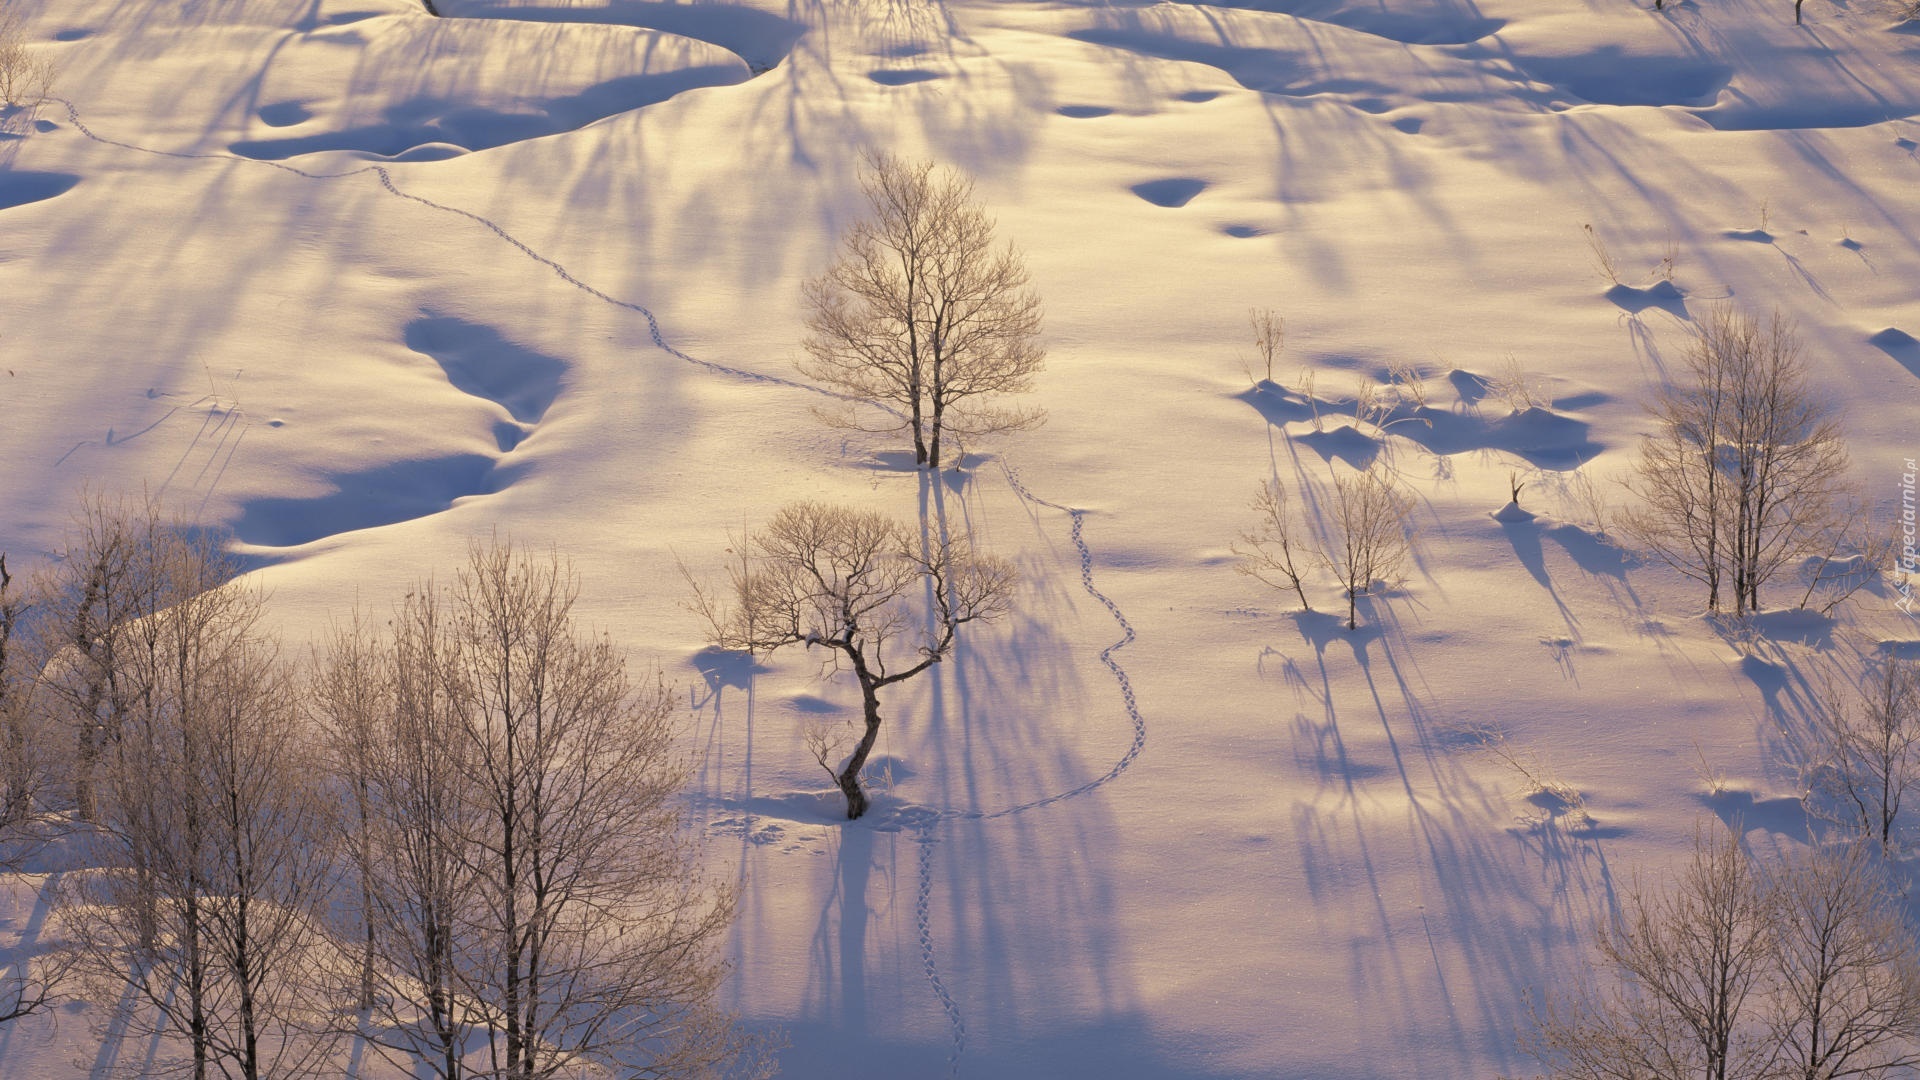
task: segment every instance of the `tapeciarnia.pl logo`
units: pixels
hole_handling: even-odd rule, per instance
[[[1902,578],[1898,588],[1900,596],[1898,606],[1909,616],[1914,615],[1914,578],[1920,571],[1920,553],[1916,553],[1916,500],[1915,495],[1916,473],[1920,473],[1916,466],[1916,459],[1908,458],[1903,461],[1900,523],[1901,547],[1899,562]]]

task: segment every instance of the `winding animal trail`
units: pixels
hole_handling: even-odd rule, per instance
[[[915,920],[922,965],[931,988],[949,1022],[953,1046],[948,1061],[948,1077],[957,1077],[966,1046],[966,1024],[958,1003],[940,975],[932,924],[933,875],[932,856],[941,824],[952,821],[990,821],[1018,815],[1086,794],[1119,779],[1132,765],[1146,746],[1147,728],[1127,673],[1114,656],[1137,639],[1135,631],[1118,605],[1094,584],[1094,555],[1083,534],[1087,511],[1041,498],[1024,485],[1014,467],[1001,458],[1001,467],[1012,493],[1030,505],[1066,514],[1070,521],[1070,537],[1079,558],[1082,588],[1108,611],[1121,631],[1121,638],[1100,651],[1099,659],[1115,679],[1133,733],[1129,747],[1106,772],[1071,789],[998,810],[936,811],[920,815],[912,825],[917,857]],[[697,358],[668,343],[657,316],[644,305],[615,297],[578,278],[563,264],[533,249],[490,218],[401,190],[386,167],[372,164],[339,173],[316,173],[279,162],[222,152],[186,152],[158,150],[104,137],[85,126],[74,103],[64,98],[49,98],[63,105],[76,131],[93,142],[139,153],[192,160],[241,161],[321,182],[371,174],[392,196],[475,223],[554,273],[561,281],[607,304],[642,315],[654,345],[669,356],[717,374],[848,401],[847,396],[814,385]]]
[[[481,215],[406,192],[396,184],[388,167],[374,164],[338,173],[316,173],[275,161],[242,156],[226,152],[186,152],[159,150],[107,138],[94,132],[83,123],[73,102],[63,98],[50,98],[64,106],[75,129],[86,138],[102,144],[146,154],[183,159],[249,162],[312,180],[336,180],[371,174],[393,196],[479,224],[532,260],[550,269],[565,283],[609,305],[640,314],[648,324],[651,339],[658,349],[687,363],[720,374],[845,400],[845,395],[802,382],[699,359],[671,345],[663,335],[657,316],[644,305],[616,298],[578,278],[562,264],[534,250],[496,222]]]
[[[948,821],[989,821],[1013,816],[1083,795],[1115,781],[1130,768],[1145,747],[1148,732],[1128,675],[1113,655],[1136,640],[1136,633],[1117,604],[1095,586],[1093,574],[1094,556],[1083,535],[1086,511],[1045,500],[1026,487],[1011,464],[999,460],[1010,489],[1028,504],[1068,514],[1071,522],[1071,537],[1080,561],[1082,587],[1110,613],[1122,632],[1121,638],[1101,651],[1099,659],[1115,678],[1133,733],[1129,747],[1107,772],[1069,790],[994,811],[937,811],[914,825],[913,836],[917,849],[917,884],[914,910],[923,968],[934,993],[948,1019],[953,1047],[950,1055],[948,1078],[957,1078],[966,1043],[966,1024],[957,1003],[940,975],[931,927],[932,877],[932,850],[939,841],[938,826]]]

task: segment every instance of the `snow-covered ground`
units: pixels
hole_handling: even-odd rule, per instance
[[[1837,625],[1772,616],[1752,659],[1700,615],[1699,591],[1598,536],[1567,484],[1580,469],[1613,497],[1694,316],[1719,300],[1795,318],[1815,380],[1841,412],[1858,484],[1886,512],[1920,438],[1920,36],[1865,0],[1810,0],[1800,27],[1787,0],[1684,0],[1656,13],[1624,0],[1249,0],[1233,4],[546,0],[411,0],[8,0],[35,52],[58,63],[57,101],[5,116],[0,158],[0,548],[26,564],[57,545],[81,490],[148,490],[237,533],[289,642],[462,560],[468,538],[498,532],[564,549],[585,577],[585,612],[680,685],[698,774],[688,802],[714,872],[742,890],[728,999],[751,1023],[783,1029],[787,1076],[1482,1077],[1526,1067],[1513,1048],[1527,998],[1581,970],[1585,929],[1627,879],[1682,857],[1700,817],[1741,818],[1761,847],[1804,835],[1794,773],[1813,667],[1920,637],[1887,587],[1855,597]],[[936,479],[899,468],[899,447],[822,427],[798,369],[802,282],[864,210],[856,179],[863,147],[965,168],[1047,300],[1046,427],[985,447]],[[857,715],[857,695],[796,654],[755,669],[705,651],[675,560],[717,574],[727,539],[799,496],[961,521],[1023,575],[1014,616],[969,634],[959,657],[889,697],[876,811],[847,825],[802,743],[808,722]],[[1313,489],[1367,461],[1387,467],[1418,496],[1417,567],[1350,632],[1233,571],[1249,497],[1270,476]],[[81,1004],[0,1030],[0,1077],[84,1075],[107,1058]],[[1355,387],[1416,363],[1438,418],[1380,430],[1353,422]],[[1581,794],[1586,825],[1468,737],[1489,724]],[[1248,308],[1283,314],[1289,336],[1272,385],[1255,386]],[[1534,378],[1541,407],[1517,414],[1484,387],[1514,364]],[[1518,469],[1533,521],[1495,521]],[[1328,411],[1322,433],[1294,389],[1307,368]],[[0,930],[37,933],[29,886]],[[1621,289],[1598,270],[1585,223],[1611,256]],[[1695,768],[1728,777],[1716,798]]]

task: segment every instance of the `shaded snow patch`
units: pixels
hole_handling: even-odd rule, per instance
[[[1209,186],[1208,181],[1192,178],[1169,178],[1132,185],[1130,190],[1140,198],[1155,205],[1167,208],[1178,208],[1186,205]]]

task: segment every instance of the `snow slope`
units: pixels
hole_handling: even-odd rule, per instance
[[[59,63],[58,101],[5,116],[0,165],[0,547],[29,562],[55,547],[80,490],[147,487],[237,534],[291,641],[462,560],[468,539],[497,531],[566,550],[585,576],[587,613],[684,688],[697,781],[688,801],[716,873],[742,889],[729,999],[751,1022],[785,1030],[787,1076],[1480,1077],[1526,1067],[1512,1047],[1527,998],[1582,970],[1581,935],[1626,880],[1682,857],[1701,816],[1740,817],[1762,847],[1804,835],[1793,774],[1814,665],[1920,637],[1886,588],[1854,600],[1838,626],[1776,618],[1751,659],[1699,613],[1698,593],[1597,536],[1568,480],[1623,471],[1694,315],[1723,299],[1795,317],[1815,376],[1843,414],[1859,484],[1884,510],[1920,447],[1920,37],[1859,0],[1810,0],[1800,28],[1784,0],[1700,0],[1653,12],[1620,0],[1313,0],[1204,4],[438,0],[440,20],[401,0],[11,0],[36,51]],[[898,447],[822,428],[797,369],[800,287],[860,213],[860,149],[927,156],[968,169],[1047,300],[1050,365],[1035,396],[1051,422],[932,480],[899,468]],[[1023,572],[1017,612],[887,702],[881,799],[867,820],[844,824],[801,742],[807,722],[856,716],[857,696],[797,655],[756,668],[705,651],[675,561],[717,573],[727,536],[806,496],[961,523]],[[1336,469],[1390,467],[1419,497],[1417,570],[1351,633],[1232,572],[1248,499],[1270,475],[1324,494]],[[0,1032],[0,1076],[85,1075],[106,1058],[81,1006]],[[1354,420],[1356,386],[1405,361],[1425,368],[1428,412],[1382,431]],[[1589,826],[1473,744],[1489,724],[1582,793]],[[1251,306],[1285,315],[1289,342],[1272,384],[1251,368]],[[1511,360],[1535,379],[1541,407],[1515,413],[1489,387]],[[1533,520],[1495,520],[1517,469]],[[1732,786],[1715,799],[1689,766],[1696,749]],[[37,934],[30,882],[3,932]],[[1619,286],[1597,271],[1583,223],[1610,252]],[[1311,368],[1326,431],[1296,387]]]

